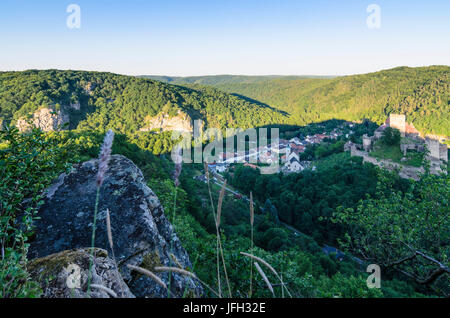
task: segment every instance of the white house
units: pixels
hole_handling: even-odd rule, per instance
[[[288,169],[292,172],[298,172],[302,170],[303,170],[303,168],[298,160],[294,157],[293,156],[289,162],[289,164]]]
[[[290,146],[289,146],[287,147],[286,148],[286,162],[290,161],[290,159],[294,156],[296,157],[299,162],[299,154],[295,151],[292,150]]]
[[[226,171],[227,169],[227,168],[226,164],[217,164],[216,167],[216,171],[220,173],[222,173]]]
[[[286,155],[286,161],[285,166],[288,171],[293,172],[298,172],[303,170],[304,168],[300,162],[300,160],[298,152],[294,151],[289,151]]]
[[[299,138],[297,137],[295,137],[291,139],[290,140],[291,143],[296,143],[294,144],[300,145],[302,144]]]

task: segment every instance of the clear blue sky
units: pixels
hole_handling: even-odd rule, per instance
[[[0,0],[0,70],[45,69],[49,68],[109,71],[124,74],[204,75],[217,74],[298,74],[335,75],[363,73],[399,66],[450,65],[450,0],[444,0],[339,0],[157,0],[70,0]],[[81,7],[81,29],[70,29],[66,26],[67,6],[74,3]],[[381,29],[369,29],[365,21],[369,15],[365,10],[373,2],[381,7]]]

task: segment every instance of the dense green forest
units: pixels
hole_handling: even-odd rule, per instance
[[[332,165],[318,172],[308,171],[304,173],[283,175],[260,175],[259,171],[243,166],[236,168],[233,176],[230,180],[234,186],[246,193],[253,191],[255,197],[262,201],[269,200],[275,206],[277,213],[277,219],[293,226],[305,234],[312,235],[317,242],[335,244],[335,238],[342,236],[342,229],[338,228],[329,220],[337,206],[353,206],[367,195],[373,195],[376,189],[377,173],[374,165],[361,165],[362,158],[349,159],[342,160],[340,164]]]
[[[255,242],[268,251],[289,250],[292,238],[281,234],[281,225],[286,224],[294,227],[311,238],[316,243],[337,246],[366,261],[382,264],[383,270],[390,279],[409,280],[411,288],[427,293],[425,289],[430,288],[436,294],[448,295],[449,278],[441,272],[441,265],[448,263],[449,241],[447,228],[449,222],[448,215],[449,177],[445,175],[438,177],[427,173],[417,182],[400,178],[397,174],[381,170],[371,164],[363,164],[361,158],[351,158],[347,153],[334,154],[319,162],[318,168],[314,171],[308,170],[294,174],[263,175],[249,167],[239,166],[228,176],[228,180],[237,188],[244,192],[252,191],[256,198],[260,200],[263,214],[273,224],[279,224],[279,230],[271,229],[255,237]],[[257,230],[265,229],[264,226],[257,226]]]
[[[46,71],[0,72],[0,121],[13,122],[22,116],[26,116],[41,107],[52,105],[59,107],[80,102],[80,110],[68,109],[71,119],[70,128],[101,129],[113,128],[123,133],[135,132],[144,126],[147,117],[164,112],[175,116],[180,109],[194,118],[203,119],[209,127],[238,127],[245,128],[276,124],[306,125],[331,119],[358,120],[367,119],[380,124],[392,113],[405,113],[409,121],[421,132],[449,136],[450,118],[450,66],[433,66],[420,68],[401,67],[369,74],[330,78],[299,77],[291,76],[233,76],[229,75],[185,78],[151,77],[156,79],[180,85],[172,85],[145,78],[138,78],[107,73],[50,70]]]
[[[57,110],[64,107],[70,116],[70,125],[72,129],[79,128],[89,130],[95,129],[104,131],[111,128],[122,133],[133,133],[145,126],[146,118],[163,112],[173,116],[181,110],[189,114],[191,118],[204,120],[209,127],[237,127],[246,128],[260,126],[272,123],[283,123],[287,118],[282,113],[262,104],[228,94],[210,87],[201,87],[189,88],[171,85],[152,80],[106,73],[50,70],[44,71],[31,70],[23,72],[0,72],[0,120],[6,123],[13,122],[24,116],[28,116],[41,107],[55,106]],[[79,110],[69,106],[77,103],[81,104]]]
[[[172,81],[182,85],[188,85],[194,83],[213,86],[222,90],[259,101],[289,114],[291,124],[304,125],[314,122],[318,122],[330,119],[360,120],[366,118],[380,124],[385,121],[390,113],[403,113],[407,115],[407,120],[415,125],[417,129],[423,133],[430,133],[439,135],[450,136],[450,66],[431,66],[418,68],[401,67],[369,74],[348,76],[332,78],[254,77],[223,77],[177,78]]]

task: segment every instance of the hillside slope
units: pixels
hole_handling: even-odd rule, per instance
[[[141,78],[147,78],[164,82],[172,84],[183,85],[189,84],[210,85],[210,86],[219,85],[235,84],[244,83],[255,83],[263,81],[278,79],[291,80],[299,79],[316,78],[325,78],[327,77],[313,76],[288,76],[274,75],[258,76],[236,75],[221,75],[201,76],[179,77],[166,76],[150,75],[145,75]]]
[[[209,127],[241,127],[245,128],[286,121],[287,117],[279,111],[271,109],[265,105],[229,94],[210,87],[201,87],[189,88],[172,85],[152,80],[108,73],[48,70],[43,71],[32,70],[21,72],[0,72],[0,121],[16,123],[18,119],[32,114],[42,107],[52,107],[56,110],[64,109],[70,117],[70,128],[101,129],[114,128],[117,132],[128,133],[137,131],[143,127],[147,118],[163,113],[174,117],[180,110],[194,118],[202,118]]]
[[[431,66],[418,68],[401,67],[368,74],[331,78],[253,77],[238,77],[225,79],[219,75],[215,81],[213,77],[199,78],[202,82],[228,92],[244,96],[259,101],[277,109],[284,111],[291,115],[290,123],[302,125],[334,118],[349,120],[359,120],[366,118],[381,124],[391,112],[406,113],[408,121],[413,123],[420,132],[450,136],[450,66]],[[192,78],[177,78],[175,82],[187,85],[192,82]]]

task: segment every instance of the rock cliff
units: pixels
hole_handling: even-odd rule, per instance
[[[112,255],[108,242],[106,224],[106,210],[110,210],[112,234],[114,242],[114,250],[120,273],[133,294],[137,297],[166,297],[168,292],[150,278],[130,271],[126,265],[140,266],[152,271],[155,266],[176,266],[189,270],[193,268],[188,255],[182,246],[172,226],[165,217],[163,209],[157,197],[146,184],[141,171],[128,159],[119,155],[113,155],[100,193],[95,246],[106,250]],[[61,175],[45,192],[45,202],[40,209],[38,215],[40,219],[35,221],[35,236],[28,253],[30,259],[43,257],[67,250],[90,247],[96,192],[96,175],[99,161],[95,159],[76,166],[70,173]],[[172,294],[176,296],[186,295],[197,297],[203,295],[203,289],[196,280],[173,272],[170,282]],[[169,286],[169,273],[158,273],[161,279]]]
[[[48,108],[41,108],[35,112],[30,120],[22,118],[18,120],[16,125],[19,131],[23,132],[29,130],[32,126],[40,129],[45,132],[59,130],[66,124],[69,123],[69,116],[64,112],[60,110],[56,110],[53,106]]]
[[[150,117],[146,119],[146,122],[144,127],[139,130],[143,131],[159,130],[164,131],[171,131],[188,132],[192,133],[194,128],[192,118],[187,114],[183,112],[179,111],[177,115],[172,117],[167,114],[162,113],[154,117]]]

